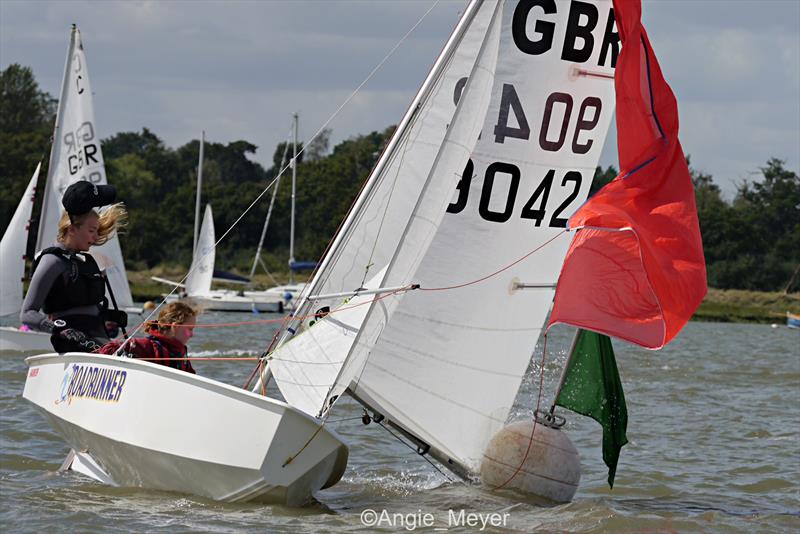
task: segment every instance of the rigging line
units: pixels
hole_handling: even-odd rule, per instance
[[[482,282],[499,274],[507,270],[521,262],[551,243],[564,234],[569,232],[569,230],[565,229],[513,262],[506,266],[492,273],[475,280],[456,285],[436,288],[432,288],[418,287],[422,291],[443,291],[461,288]]]
[[[131,359],[146,361],[197,361],[201,360],[210,361],[255,361],[261,359],[258,357],[206,357],[198,356],[196,357],[176,357],[154,358],[135,357]]]
[[[381,422],[376,422],[380,426],[401,443],[405,445],[416,453],[417,449],[401,438],[390,429]],[[427,462],[440,474],[446,479],[453,484],[454,480],[452,479],[430,460],[426,455],[418,454],[420,456]]]
[[[286,467],[289,464],[301,453],[306,449],[311,442],[319,433],[323,428],[325,421],[322,421],[318,427],[305,444],[294,454],[289,456],[283,464],[282,467]]]
[[[261,261],[261,253],[263,245],[268,228],[273,208],[277,194],[280,182],[279,177],[275,183],[266,216],[259,242],[250,273],[251,280],[260,261],[263,267],[263,261]],[[284,150],[279,168],[282,168],[286,162],[288,151],[289,143],[292,133],[291,128],[284,146]]]
[[[303,153],[308,145],[312,143],[320,134],[338,115],[341,111],[388,60],[394,53],[407,39],[435,7],[439,4],[440,0],[436,0],[433,4],[392,48],[378,64],[323,124],[309,140],[300,149],[295,157]],[[214,248],[227,237],[227,236],[242,219],[260,200],[272,186],[283,174],[292,163],[285,166],[277,175],[230,226],[216,242]],[[151,318],[165,303],[167,298],[175,293],[179,286],[175,286],[147,316],[145,322]],[[183,283],[193,271],[193,266],[179,282]],[[138,327],[129,335],[133,337],[138,331]]]
[[[499,490],[503,488],[515,478],[522,468],[529,455],[531,449],[538,420],[537,415],[540,407],[543,394],[545,363],[546,359],[547,343],[548,335],[546,331],[543,336],[543,351],[540,366],[540,374],[539,387],[536,405],[534,411],[532,428],[527,447],[524,455],[516,469],[508,479],[501,484],[491,489],[494,491]]]

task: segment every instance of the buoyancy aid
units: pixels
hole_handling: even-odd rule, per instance
[[[53,254],[69,264],[69,268],[64,276],[59,276],[55,281],[45,300],[43,311],[48,314],[62,311],[77,307],[96,304],[103,310],[107,309],[107,302],[105,296],[105,280],[94,258],[89,254],[74,252],[58,247],[50,247],[43,250],[34,262],[33,267],[34,272],[44,254]]]
[[[102,354],[114,354],[122,347],[118,355],[123,357],[140,358],[145,358],[155,363],[194,374],[195,372],[190,362],[186,357],[186,347],[178,341],[151,332],[143,338],[133,338],[123,341],[111,341],[97,351]]]

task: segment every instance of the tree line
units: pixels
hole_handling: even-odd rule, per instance
[[[800,266],[800,178],[779,159],[771,157],[761,169],[761,179],[739,183],[733,201],[727,201],[710,175],[691,169],[705,251],[710,286],[725,289],[784,290]],[[129,269],[146,269],[162,264],[188,266],[191,260],[199,141],[195,139],[177,148],[168,147],[155,133],[144,127],[140,132],[120,132],[101,142],[109,182],[118,187],[118,196],[129,208],[129,223],[120,240]],[[353,137],[329,149],[326,135],[309,145],[297,162],[295,258],[299,260],[317,260],[321,256],[392,133],[393,126],[383,131]],[[45,173],[57,101],[40,89],[30,68],[13,63],[0,73],[0,173],[5,187],[0,188],[0,231],[4,232],[38,161],[43,160],[42,177]],[[211,203],[219,237],[280,172],[285,143],[276,146],[269,169],[250,159],[259,147],[243,139],[227,143],[205,142],[202,204]],[[217,266],[222,269],[248,271],[254,255],[271,195],[269,191],[242,219],[217,250]],[[282,178],[265,243],[267,268],[276,271],[286,271],[289,245],[290,192],[288,172]],[[592,193],[617,176],[615,167],[597,168]],[[32,253],[36,232],[32,230],[28,248]],[[33,210],[38,213],[41,193]]]

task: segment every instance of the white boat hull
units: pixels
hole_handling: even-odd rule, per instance
[[[50,341],[51,334],[47,333],[32,331],[25,331],[12,327],[0,327],[0,351],[31,352],[39,352],[52,351],[53,347]]]
[[[246,295],[242,296],[233,291],[224,291],[213,291],[208,294],[196,295],[189,295],[187,298],[191,300],[194,304],[205,310],[250,312],[254,311],[263,312],[283,313],[284,309],[284,303],[281,295],[252,296]],[[166,297],[166,302],[171,302],[180,298],[176,295],[171,295]]]
[[[27,358],[29,370],[23,395],[41,411],[51,425],[73,449],[92,458],[114,485],[183,492],[223,501],[267,501],[296,506],[311,501],[313,492],[337,483],[346,467],[348,450],[337,436],[312,418],[284,403],[202,377],[139,360],[81,353],[69,353],[64,355],[51,354]]]

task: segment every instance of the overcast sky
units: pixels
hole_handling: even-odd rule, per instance
[[[433,4],[435,0],[331,1],[60,1],[0,0],[0,68],[15,62],[32,67],[41,87],[56,97],[59,93],[71,23],[76,23],[81,31],[94,93],[96,123],[102,137],[147,127],[174,148],[206,131],[207,140],[225,143],[243,138],[259,146],[255,159],[268,167],[276,145],[288,135],[293,110],[301,114],[300,137],[306,140],[329,118],[355,87]],[[681,141],[695,168],[710,173],[730,198],[740,180],[749,179],[772,156],[784,159],[795,172],[800,164],[800,0],[654,0],[643,3],[644,21],[662,68],[678,99],[681,119]],[[333,143],[398,122],[451,30],[466,2],[442,0],[396,53],[332,124]],[[616,142],[613,128],[600,164],[616,164]]]

